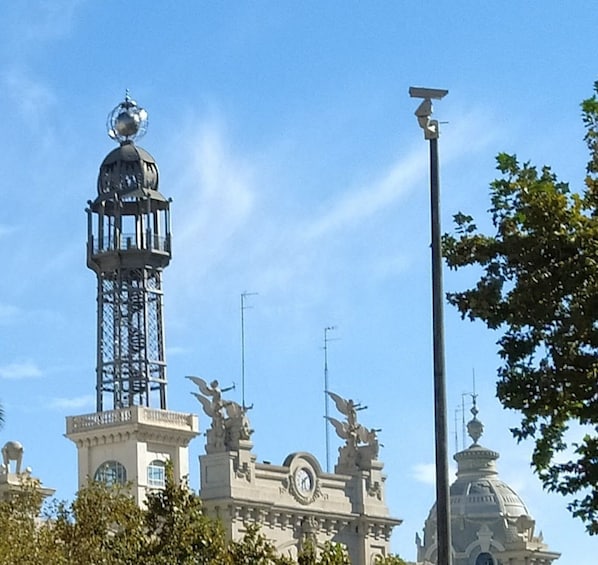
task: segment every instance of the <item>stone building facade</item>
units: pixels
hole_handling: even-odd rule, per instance
[[[243,536],[248,524],[259,523],[263,534],[273,543],[280,554],[295,558],[307,540],[320,547],[328,541],[345,545],[354,565],[373,565],[377,556],[389,555],[391,530],[402,521],[390,517],[385,500],[383,465],[377,458],[378,446],[375,431],[366,429],[356,421],[355,405],[334,394],[335,402],[347,418],[345,422],[334,421],[337,431],[344,441],[334,473],[325,473],[316,458],[311,453],[299,452],[289,454],[281,465],[257,462],[250,437],[252,433],[247,415],[247,409],[231,401],[223,401],[217,381],[208,384],[200,378],[190,377],[199,386],[200,394],[196,394],[212,423],[206,434],[206,454],[200,457],[200,495],[209,514],[222,520],[228,537],[235,540]]]

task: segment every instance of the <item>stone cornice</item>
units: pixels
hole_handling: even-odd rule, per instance
[[[342,527],[350,525],[359,525],[363,532],[377,536],[389,538],[392,530],[395,526],[402,524],[402,520],[383,516],[368,516],[357,514],[336,513],[311,507],[293,508],[248,502],[242,502],[238,500],[232,500],[216,505],[221,511],[225,508],[233,521],[238,520],[245,522],[257,522],[272,527],[293,528],[302,524],[308,517],[316,522],[319,529],[328,532],[338,531]],[[208,505],[212,506],[213,501],[208,501]]]
[[[191,439],[198,435],[198,423],[196,415],[154,409],[138,406],[134,406],[129,408],[69,417],[67,419],[67,431],[66,436],[79,446],[118,443],[126,441],[133,437],[140,441],[150,441],[187,446]]]

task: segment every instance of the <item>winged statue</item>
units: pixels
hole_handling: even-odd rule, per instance
[[[359,424],[357,431],[358,437],[361,443],[370,445],[377,444],[378,440],[377,437],[377,433],[381,431],[381,428],[376,429],[374,428],[369,429]]]
[[[351,432],[348,427],[348,424],[344,422],[340,422],[340,421],[332,417],[327,417],[327,419],[333,426],[338,436],[342,439],[348,440],[351,436]]]
[[[344,472],[351,472],[356,468],[370,468],[372,461],[378,458],[379,444],[377,433],[381,429],[368,429],[357,422],[357,411],[363,410],[367,407],[355,402],[351,399],[345,399],[335,393],[327,391],[327,393],[334,402],[338,411],[346,417],[346,421],[342,422],[332,417],[325,417],[333,425],[338,436],[346,442],[339,450],[339,459],[337,468]]]
[[[351,411],[355,409],[355,406],[352,400],[347,400],[343,398],[334,392],[328,391],[327,393],[333,400],[336,406],[337,410],[341,413],[346,416],[350,415]]]
[[[199,389],[200,393],[192,392],[200,403],[206,415],[212,419],[211,427],[206,432],[207,441],[206,448],[207,453],[220,452],[238,448],[239,440],[248,440],[253,432],[250,428],[246,413],[248,408],[244,407],[233,401],[224,401],[221,393],[234,389],[235,385],[221,390],[218,380],[214,380],[209,383],[201,377],[187,376]]]
[[[212,418],[218,415],[218,410],[215,410],[213,406],[211,401],[206,397],[194,392],[190,393],[196,397],[201,404],[206,415]]]
[[[205,396],[209,396],[220,395],[219,384],[217,380],[212,381],[209,386],[205,380],[200,377],[192,376],[185,377],[192,381],[199,389],[201,393]]]
[[[246,410],[239,404],[233,401],[229,401],[224,405],[228,418],[237,418],[241,417],[245,414]]]

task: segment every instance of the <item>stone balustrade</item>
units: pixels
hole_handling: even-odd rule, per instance
[[[191,414],[182,413],[139,406],[125,408],[69,417],[67,419],[67,434],[75,433],[92,429],[115,427],[125,423],[138,423],[166,425],[175,429],[182,429],[193,431],[195,427],[194,416]]]

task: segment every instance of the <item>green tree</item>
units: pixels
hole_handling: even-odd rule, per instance
[[[231,541],[228,546],[227,550],[228,564],[233,565],[293,565],[293,561],[288,558],[277,555],[274,547],[260,531],[259,525],[252,524],[247,526],[246,533],[241,541]]]
[[[46,521],[44,527],[50,530],[55,543],[61,550],[61,561],[56,562],[69,564],[76,563],[101,564],[110,562],[115,564],[135,562],[146,544],[146,533],[143,527],[142,512],[125,487],[118,485],[109,486],[98,482],[90,482],[87,486],[81,489],[73,502],[69,504],[62,502],[57,503],[46,512]]]
[[[326,542],[319,552],[314,544],[308,541],[304,546],[298,557],[297,565],[350,565],[350,561],[347,550],[341,545],[330,542]]]
[[[221,524],[205,515],[201,499],[189,489],[186,481],[175,482],[171,464],[166,469],[165,489],[149,493],[144,508],[139,508],[126,486],[115,485],[110,486],[93,481],[79,491],[73,503],[51,502],[43,514],[43,519],[39,518],[43,497],[36,482],[27,481],[7,499],[0,501],[0,565],[130,565],[136,563],[151,565],[294,565],[351,565],[346,549],[339,544],[327,543],[320,550],[308,543],[295,561],[277,554],[274,547],[261,532],[258,525],[248,525],[244,537],[238,541],[227,541]],[[401,565],[403,561],[387,558],[377,562],[381,565]]]
[[[51,563],[55,565],[59,565],[66,562],[61,558],[62,552],[55,542],[54,531],[45,523],[39,523],[38,518],[43,499],[39,489],[39,483],[30,479],[24,482],[19,490],[13,492],[11,496],[0,501],[0,565],[36,565],[44,563]]]
[[[407,565],[405,561],[397,555],[391,555],[384,557],[377,557],[375,561],[375,565]]]
[[[170,565],[174,563],[180,565],[228,563],[227,550],[224,530],[219,522],[210,518],[205,514],[201,500],[188,486],[186,479],[178,484],[174,479],[172,464],[166,466],[166,479],[165,488],[149,493],[144,514],[144,522],[148,539],[144,552],[143,562],[153,565]]]
[[[501,176],[490,184],[491,207],[489,211],[495,231],[490,235],[481,234],[470,215],[455,214],[456,234],[443,237],[443,250],[448,266],[455,269],[474,265],[481,269],[481,276],[472,289],[448,294],[448,301],[457,307],[463,317],[482,320],[489,328],[503,331],[498,343],[502,364],[498,370],[497,396],[505,407],[521,411],[521,424],[511,431],[519,441],[529,437],[535,441],[531,464],[546,488],[573,497],[568,509],[584,522],[589,533],[598,534],[598,98],[598,85],[596,81],[594,95],[582,103],[582,116],[586,131],[585,138],[590,154],[584,188],[579,192],[571,192],[567,183],[561,182],[547,165],[538,170],[528,162],[521,164],[514,155],[499,154],[496,163]],[[569,445],[565,432],[573,425],[578,438]]]

